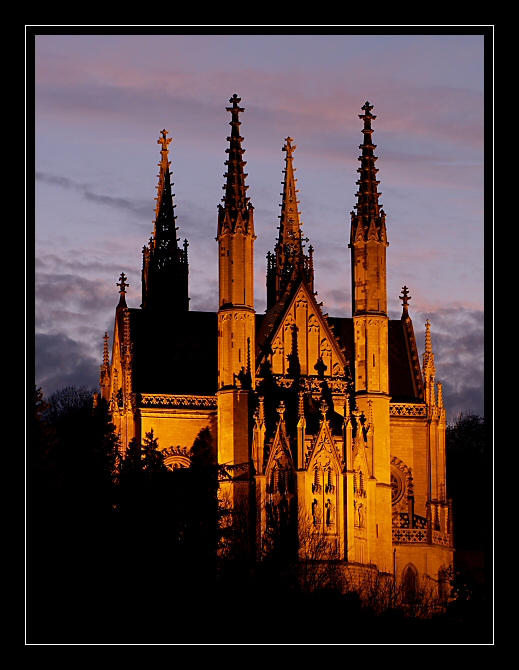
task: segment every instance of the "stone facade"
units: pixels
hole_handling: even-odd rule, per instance
[[[223,199],[218,211],[219,305],[218,314],[189,311],[187,240],[178,248],[171,192],[167,130],[160,134],[161,155],[155,231],[143,253],[141,308],[126,307],[126,275],[120,277],[111,358],[106,334],[100,390],[110,404],[113,420],[119,430],[123,451],[133,437],[139,440],[153,430],[169,467],[189,467],[189,451],[201,428],[211,428],[219,463],[227,474],[222,486],[230,500],[256,500],[254,546],[259,560],[268,550],[273,531],[284,526],[299,535],[299,551],[303,556],[315,537],[323,538],[326,550],[318,559],[336,558],[356,574],[373,571],[407,585],[428,579],[438,584],[453,558],[451,505],[446,493],[445,420],[441,384],[436,383],[430,324],[425,327],[425,351],[421,367],[408,304],[410,291],[403,286],[401,320],[390,320],[387,314],[386,263],[387,234],[385,214],[378,201],[371,105],[364,104],[357,202],[351,215],[352,317],[332,317],[324,313],[314,291],[313,247],[306,248],[299,218],[292,139],[286,137],[283,197],[278,237],[267,259],[267,311],[259,316],[254,309],[254,210],[246,194],[239,98],[230,99],[231,126]]]

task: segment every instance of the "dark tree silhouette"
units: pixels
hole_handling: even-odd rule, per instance
[[[458,550],[483,550],[485,546],[485,539],[491,527],[489,523],[492,517],[491,501],[492,497],[491,492],[492,482],[486,471],[485,462],[485,450],[484,419],[476,414],[465,414],[461,413],[447,428],[446,441],[447,469],[447,483],[448,495],[453,501],[453,512],[455,545]]]

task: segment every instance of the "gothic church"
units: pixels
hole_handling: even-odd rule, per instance
[[[273,251],[268,253],[266,272],[267,310],[257,315],[254,306],[254,209],[246,194],[239,99],[235,94],[231,99],[224,195],[218,211],[219,306],[217,314],[189,310],[187,240],[179,247],[171,186],[167,130],[161,131],[158,193],[153,234],[143,251],[142,303],[139,308],[126,306],[126,274],[120,276],[111,358],[106,333],[100,379],[101,393],[108,402],[124,450],[132,438],[143,439],[152,429],[169,468],[190,467],[189,451],[201,428],[210,428],[225,477],[220,486],[233,501],[243,494],[256,505],[256,548],[259,553],[274,519],[291,515],[327,539],[335,555],[349,565],[374,567],[381,573],[394,575],[398,583],[418,582],[425,577],[441,581],[442,572],[453,563],[452,507],[447,497],[445,449],[446,419],[441,384],[436,382],[429,321],[425,325],[425,350],[421,366],[409,307],[409,290],[402,287],[402,318],[391,321],[387,314],[386,264],[387,220],[379,201],[372,108],[367,101],[359,117],[363,124],[357,199],[350,226],[352,316],[329,317],[316,300],[312,245],[305,249],[298,209],[292,138],[284,140],[285,164],[279,233]]]

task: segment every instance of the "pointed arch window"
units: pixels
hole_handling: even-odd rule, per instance
[[[410,564],[404,570],[402,583],[403,599],[405,603],[411,603],[416,600],[418,593],[418,572],[414,565]]]

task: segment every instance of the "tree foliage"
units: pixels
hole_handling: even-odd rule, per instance
[[[484,419],[478,415],[461,413],[447,428],[446,438],[447,472],[447,485],[448,495],[453,501],[453,510],[455,545],[458,550],[484,550],[485,539],[491,527],[491,518],[492,483],[485,450]]]
[[[116,431],[106,404],[86,388],[67,387],[47,398],[36,388],[34,429],[27,445],[27,581],[31,639],[43,642],[145,642],[216,643],[225,641],[281,643],[315,642],[320,643],[354,642],[395,641],[394,632],[416,642],[434,635],[460,642],[465,625],[476,625],[468,605],[475,596],[474,587],[457,573],[451,581],[457,597],[443,619],[435,618],[433,627],[425,628],[418,620],[434,613],[433,584],[421,585],[412,603],[406,602],[391,580],[374,574],[358,583],[339,560],[340,549],[314,528],[311,519],[301,520],[302,510],[291,509],[288,516],[272,515],[269,533],[260,562],[251,550],[256,508],[245,493],[242,503],[229,504],[219,478],[224,475],[216,461],[216,448],[209,428],[201,430],[190,449],[190,467],[171,470],[165,465],[160,444],[152,430],[141,441],[132,440],[122,458]],[[471,415],[459,417],[447,432],[449,487],[460,529],[468,522],[462,515],[474,514],[475,496],[484,479],[483,419]],[[218,608],[225,602],[239,603],[232,621],[217,616]]]

